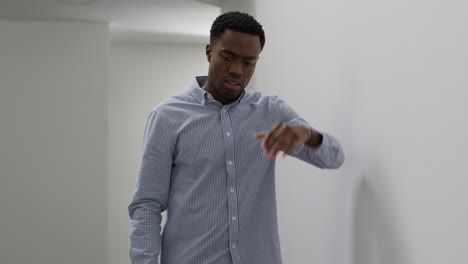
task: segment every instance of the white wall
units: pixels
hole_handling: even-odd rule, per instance
[[[222,5],[221,8],[221,13],[224,13],[232,11],[236,11],[243,12],[253,15],[255,12],[255,1],[247,0],[225,0]]]
[[[17,264],[31,263],[40,264],[60,264],[107,263],[107,165],[106,161],[107,141],[107,124],[106,109],[108,25],[98,23],[34,22],[0,21],[0,173],[1,177],[0,192],[0,263]]]
[[[129,245],[129,217],[127,208],[131,200],[138,173],[141,157],[144,130],[148,115],[153,108],[164,99],[177,94],[187,89],[197,75],[207,75],[208,65],[205,55],[205,44],[132,44],[112,43],[111,48],[109,99],[109,131],[108,148],[109,158],[108,162],[109,172],[109,223],[108,227],[109,239],[109,263],[116,264],[123,263],[129,263],[128,249]],[[165,213],[163,213],[163,226],[165,222]]]
[[[455,263],[460,264],[468,261],[468,195],[466,191],[468,170],[466,166],[468,142],[468,123],[464,121],[468,112],[468,49],[468,18],[465,11],[468,7],[468,2],[464,1],[399,1],[378,6],[371,1],[363,1],[366,7],[356,19],[355,26],[358,43],[356,53],[356,78],[359,89],[356,112],[357,124],[365,129],[367,157],[362,171],[364,176],[357,193],[356,212],[356,263],[374,263],[378,259],[383,263]],[[373,233],[362,231],[371,225]],[[366,249],[372,247],[376,249],[367,253]],[[368,214],[375,215],[375,219],[369,219]]]
[[[278,163],[278,188],[280,232],[285,263],[426,264],[453,263],[465,263],[468,258],[468,205],[466,156],[468,128],[466,120],[468,92],[468,32],[467,2],[452,0],[375,2],[367,0],[355,1],[290,1],[285,6],[284,1],[256,0],[256,18],[265,26],[267,42],[257,72],[256,86],[258,90],[280,95],[315,126],[336,135],[342,142],[347,159],[343,167],[335,172],[321,171],[291,159]]]
[[[304,264],[309,263],[334,264],[351,264],[351,252],[352,188],[353,176],[348,172],[354,158],[355,154],[350,148],[352,132],[345,129],[349,120],[343,111],[352,111],[351,102],[344,99],[352,94],[352,90],[346,90],[342,94],[340,90],[351,81],[348,72],[352,71],[345,60],[348,52],[342,41],[346,36],[346,32],[336,25],[345,19],[338,16],[332,22],[326,17],[326,8],[333,3],[302,2],[292,1],[286,5],[279,1],[258,1],[256,8],[256,17],[263,26],[266,34],[266,43],[257,65],[256,80],[256,89],[265,93],[278,95],[284,100],[313,126],[337,137],[343,145],[346,158],[345,165],[338,170],[321,170],[294,158],[279,159],[277,163],[277,191],[280,237],[284,263]],[[336,111],[337,107],[344,110]]]
[[[337,136],[342,142],[347,158],[344,166],[338,171],[322,171],[290,158],[278,162],[277,179],[280,231],[284,263],[426,264],[463,263],[468,259],[468,209],[466,156],[468,127],[465,116],[468,111],[468,67],[466,2],[451,0],[374,2],[369,0],[331,2],[289,1],[257,0],[254,8],[241,0],[239,9],[229,0],[223,10],[256,10],[256,16],[266,30],[266,45],[257,69],[256,88],[267,93],[280,95],[313,125]],[[207,74],[204,45],[113,44],[110,48],[110,84],[106,98],[107,80],[108,29],[106,24],[90,23],[0,21],[0,263],[68,263],[128,263],[128,217],[127,210],[139,166],[144,127],[148,113],[158,102],[185,89],[195,74]]]

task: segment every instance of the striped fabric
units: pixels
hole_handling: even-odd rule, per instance
[[[275,191],[275,161],[264,157],[259,140],[254,138],[254,132],[269,130],[278,121],[309,125],[278,97],[265,95],[246,89],[238,100],[228,105],[223,105],[202,89],[207,77],[197,77],[188,90],[161,103],[150,112],[145,131],[142,160],[132,202],[128,206],[130,218],[130,243],[129,254],[133,264],[156,264],[161,253],[161,264],[269,264],[282,263],[278,230]],[[319,131],[324,136],[321,146],[314,148],[303,145],[296,146],[291,155],[320,168],[337,168],[344,162],[344,156],[339,142],[331,135]],[[161,236],[161,212],[167,210],[167,221]]]

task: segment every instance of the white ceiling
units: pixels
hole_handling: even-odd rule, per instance
[[[225,0],[104,0],[98,0],[94,3],[88,4],[68,4],[54,0],[0,0],[0,20],[49,20],[72,21],[97,21],[109,23],[112,41],[141,41],[206,43],[209,35],[209,30],[213,21],[220,13],[220,7]]]

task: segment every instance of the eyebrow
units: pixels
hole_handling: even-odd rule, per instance
[[[237,57],[241,57],[240,56],[233,52],[226,49],[222,49],[222,52],[224,52],[232,55]],[[252,60],[257,60],[258,58],[259,57],[251,56],[246,56],[242,58]]]

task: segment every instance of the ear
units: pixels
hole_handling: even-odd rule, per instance
[[[209,45],[206,45],[206,54],[208,62],[212,62],[211,61],[212,56],[213,48],[211,44],[207,44]]]

